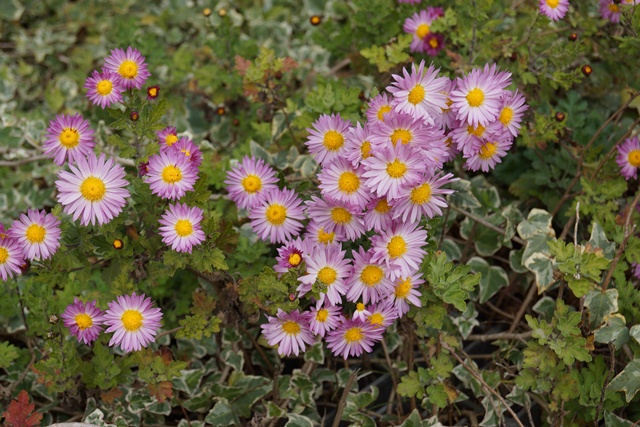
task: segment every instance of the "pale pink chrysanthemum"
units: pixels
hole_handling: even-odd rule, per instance
[[[423,48],[423,52],[430,56],[437,56],[440,51],[444,49],[445,44],[444,39],[444,34],[431,32],[425,36],[422,44]]]
[[[355,240],[365,233],[362,209],[349,203],[337,201],[330,199],[324,200],[311,195],[311,200],[304,202],[307,206],[306,211],[309,218],[326,232],[334,232],[338,235],[343,236],[350,240]]]
[[[58,191],[57,200],[63,205],[65,213],[72,215],[74,221],[81,217],[81,225],[95,224],[97,220],[100,225],[108,223],[122,211],[130,194],[126,187],[129,183],[125,178],[126,174],[123,167],[115,164],[114,159],[107,159],[103,152],[98,158],[91,152],[88,157],[79,159],[75,165],[69,165],[71,172],[60,171],[56,183]]]
[[[297,288],[300,295],[304,295],[312,290],[312,286],[317,282],[321,287],[319,302],[323,303],[326,297],[332,305],[337,305],[342,303],[342,295],[345,295],[347,291],[345,281],[351,274],[352,268],[350,260],[345,258],[346,252],[337,247],[327,247],[325,248],[319,248],[308,257],[306,261],[306,274],[298,279],[301,283]]]
[[[371,200],[364,215],[365,226],[367,230],[373,230],[378,233],[379,233],[390,228],[393,223],[393,214],[394,216],[393,202],[390,203],[386,197],[376,198]]]
[[[141,89],[144,84],[150,75],[144,58],[138,50],[129,46],[126,51],[119,48],[112,50],[110,55],[105,58],[105,64],[104,69],[113,72],[119,77],[124,89]]]
[[[22,248],[18,241],[2,232],[0,235],[0,276],[4,282],[6,280],[15,276],[19,276],[22,272],[21,267],[25,262]]]
[[[87,345],[91,345],[98,337],[100,333],[104,329],[103,326],[105,320],[103,311],[96,307],[96,301],[84,303],[74,296],[74,302],[66,307],[64,312],[60,316],[63,321],[64,326],[68,328],[70,332],[78,341]]]
[[[162,147],[166,150],[173,150],[185,156],[194,167],[197,168],[201,165],[202,161],[202,154],[198,146],[194,144],[192,140],[186,137],[181,137],[179,141],[174,144],[170,147],[166,145]]]
[[[450,173],[443,175],[443,171],[438,174],[425,178],[419,182],[409,187],[403,189],[400,196],[395,202],[394,219],[401,218],[403,222],[419,222],[423,215],[432,218],[437,215],[442,215],[442,208],[446,208],[447,204],[443,196],[454,193],[454,190],[441,188],[445,185],[458,180]]]
[[[313,218],[312,218],[306,228],[306,231],[304,236],[307,246],[314,248],[317,246],[330,246],[328,245],[340,246],[340,243],[346,240],[345,236],[337,230],[329,231],[325,230],[325,227],[315,222]]]
[[[356,305],[355,309],[352,315],[352,319],[357,320],[364,322],[366,321],[367,317],[371,314],[368,310],[364,303],[360,302],[357,302]]]
[[[424,169],[423,159],[418,150],[408,145],[398,144],[395,146],[390,146],[380,150],[377,154],[363,162],[366,171],[361,175],[366,179],[366,184],[377,197],[387,197],[392,200],[399,195],[402,187],[411,185],[419,180]]]
[[[308,148],[309,152],[319,164],[329,163],[340,157],[343,157],[345,153],[345,143],[350,126],[350,122],[341,118],[339,114],[333,114],[330,116],[325,114],[320,116],[318,120],[311,125],[314,127],[306,129],[310,134],[305,144]]]
[[[281,190],[276,187],[268,190],[262,199],[262,203],[251,210],[249,215],[251,226],[262,240],[268,240],[272,243],[283,243],[298,235],[302,227],[302,222],[305,218],[302,202],[295,191],[286,188]]]
[[[298,355],[306,350],[306,346],[314,343],[313,335],[309,327],[310,315],[308,312],[300,313],[297,309],[289,313],[285,312],[279,308],[276,317],[267,316],[268,323],[261,325],[262,332],[271,347],[278,345],[278,354],[282,356]]]
[[[139,350],[144,347],[155,341],[155,337],[161,325],[162,313],[160,308],[152,308],[152,302],[150,298],[145,298],[145,293],[138,296],[135,292],[131,295],[118,296],[116,300],[108,303],[109,309],[104,313],[105,325],[109,326],[105,333],[115,332],[109,343],[109,347],[119,345],[123,351],[127,352]]]
[[[427,233],[418,223],[397,223],[389,230],[384,231],[378,235],[374,235],[371,239],[373,255],[371,261],[377,263],[386,263],[390,279],[394,280],[398,277],[412,274],[418,270],[426,251],[421,247],[426,245]]]
[[[94,131],[90,128],[89,121],[84,119],[80,114],[70,115],[61,114],[63,115],[57,115],[55,119],[50,122],[46,132],[46,140],[43,146],[44,154],[53,159],[56,164],[61,166],[67,161],[74,162],[90,153],[95,145],[93,137]]]
[[[490,67],[487,63],[483,70],[479,69],[474,69],[463,78],[457,78],[457,89],[452,91],[449,96],[452,102],[451,108],[456,112],[456,117],[460,120],[474,126],[480,124],[486,127],[492,122],[496,120],[499,114],[501,106],[501,100],[503,92],[510,83],[511,74],[507,72],[500,72],[495,64]]]
[[[488,172],[489,170],[494,168],[497,163],[501,163],[501,159],[506,155],[512,144],[512,139],[508,136],[507,137],[497,138],[491,141],[485,141],[480,148],[475,154],[469,156],[465,155],[466,160],[465,167],[472,171],[476,171],[480,169],[484,172]]]
[[[94,69],[91,76],[86,79],[84,86],[87,90],[87,96],[93,104],[99,106],[103,109],[109,107],[115,103],[123,101],[122,94],[124,89],[117,74],[111,72],[106,70],[100,73]]]
[[[475,127],[465,122],[456,122],[459,126],[452,129],[449,135],[456,144],[456,149],[465,155],[470,156],[479,151],[485,141],[495,135],[490,133],[489,129],[494,125],[487,127],[479,124]],[[502,134],[502,132],[498,132],[498,134]]]
[[[203,216],[203,210],[197,207],[190,207],[185,204],[170,204],[159,220],[161,226],[159,229],[163,242],[177,252],[184,252],[191,253],[193,246],[197,246],[205,240],[206,236],[202,230],[201,223]]]
[[[350,128],[347,137],[345,144],[345,157],[354,167],[358,167],[361,161],[371,156],[372,144],[370,140],[370,126],[366,123],[364,127],[358,122],[355,127]]]
[[[57,217],[52,214],[47,214],[46,211],[28,210],[26,215],[22,213],[19,220],[14,221],[9,232],[10,235],[17,240],[22,247],[24,257],[31,260],[40,259],[49,259],[56,252],[60,245],[60,239],[61,233],[60,226],[61,222]]]
[[[358,251],[352,250],[353,260],[353,272],[347,283],[348,290],[347,295],[347,300],[355,302],[361,299],[366,304],[370,303],[373,304],[388,297],[393,290],[393,284],[388,275],[386,265],[383,263],[372,262],[373,252],[364,250],[361,246]]]
[[[628,180],[632,178],[636,180],[637,176],[638,168],[640,168],[640,141],[636,135],[634,137],[625,139],[625,142],[618,146],[618,154],[616,158],[616,161],[621,170],[621,174]]]
[[[193,166],[185,156],[178,152],[172,150],[170,151],[164,151],[149,157],[148,172],[143,178],[145,182],[149,184],[152,193],[162,198],[174,200],[179,199],[185,195],[188,191],[192,191],[197,180],[197,168]]]
[[[168,126],[164,129],[156,132],[157,136],[158,136],[159,142],[161,149],[164,149],[166,147],[170,147],[177,142],[179,139],[177,135],[177,131],[175,127]]]
[[[310,311],[311,315],[310,325],[310,329],[313,333],[324,337],[327,332],[336,328],[339,324],[342,313],[341,306],[325,305],[324,306],[318,302],[315,307],[311,307]]]
[[[621,9],[619,4],[617,4],[612,0],[599,0],[599,11],[603,19],[606,19],[613,23],[619,23],[620,21]]]
[[[390,144],[395,145],[399,144],[415,146],[419,146],[431,137],[431,131],[425,126],[423,121],[410,114],[402,113],[396,113],[396,114],[388,116],[384,122],[371,129],[370,134],[370,140],[373,145],[371,153],[373,155]]]
[[[371,313],[365,320],[376,327],[385,329],[392,324],[398,317],[398,312],[391,299],[386,299],[388,300],[381,301],[377,304],[370,306],[366,309]]]
[[[410,47],[410,52],[425,52],[425,39],[431,32],[430,26],[435,18],[426,10],[422,10],[415,13],[410,17],[406,19],[403,26],[403,30],[408,34],[412,34],[413,38]]]
[[[569,0],[539,0],[539,9],[542,14],[546,15],[549,19],[553,21],[557,21],[563,18],[568,10],[569,4]]]
[[[323,196],[339,201],[346,202],[363,209],[369,200],[371,195],[369,190],[362,178],[362,169],[356,168],[349,162],[345,159],[337,159],[333,162],[325,166],[318,175],[319,187]]]
[[[439,70],[432,65],[425,71],[425,63],[423,59],[417,68],[414,62],[412,65],[410,74],[405,67],[403,70],[403,76],[396,75],[392,75],[394,82],[385,89],[393,95],[392,105],[396,111],[403,113],[412,115],[413,117],[422,119],[425,123],[434,124],[438,115],[441,114],[442,109],[447,108],[447,92],[450,86],[450,79],[447,77],[438,77]]]
[[[416,273],[398,277],[394,283],[394,290],[391,296],[393,299],[393,304],[397,311],[399,318],[409,311],[411,305],[419,307],[421,306],[421,302],[419,298],[422,294],[416,289],[425,282],[422,278],[421,273],[417,272]]]
[[[367,124],[375,126],[384,123],[387,118],[393,115],[391,112],[392,110],[391,100],[387,93],[381,93],[369,101],[368,108],[366,112]]]
[[[345,360],[350,356],[360,356],[364,351],[371,352],[374,344],[382,339],[384,330],[362,320],[347,319],[343,319],[336,329],[328,332],[326,339],[328,349],[332,350],[333,354],[337,356],[341,355]]]
[[[490,125],[488,130],[493,133],[508,132],[514,137],[518,136],[524,112],[528,109],[528,105],[525,104],[526,100],[522,94],[518,93],[518,91],[513,92],[509,90],[505,90],[502,97],[500,112],[496,121],[491,125]]]
[[[265,194],[269,191],[277,188],[276,182],[278,182],[275,171],[261,159],[245,156],[242,162],[234,166],[227,174],[227,178],[224,182],[227,187],[230,199],[241,209],[250,209],[260,205]]]
[[[297,268],[306,258],[303,241],[299,238],[285,242],[284,245],[277,249],[278,255],[276,258],[277,264],[272,268],[280,275],[287,273],[290,269]]]

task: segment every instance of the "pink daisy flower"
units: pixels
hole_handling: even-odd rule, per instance
[[[399,113],[387,116],[386,121],[371,129],[370,136],[370,141],[374,146],[373,155],[381,149],[391,144],[395,146],[399,143],[405,145],[418,146],[429,139],[431,137],[431,133],[422,120],[415,118],[412,114]]]
[[[262,331],[270,346],[274,346],[278,345],[278,354],[282,356],[298,355],[306,350],[306,346],[314,343],[313,335],[309,327],[310,313],[300,313],[299,310],[295,310],[290,313],[286,313],[282,309],[278,309],[276,317],[267,316],[268,323],[261,325]]]
[[[384,123],[385,119],[390,116],[392,109],[391,101],[386,93],[380,93],[369,102],[367,112],[366,110],[367,123],[368,123],[374,126]]]
[[[616,162],[621,169],[621,173],[627,181],[632,178],[636,180],[638,169],[640,166],[640,141],[636,135],[634,137],[625,139],[625,142],[618,146],[618,154],[616,158]]]
[[[347,283],[347,299],[354,302],[361,299],[366,304],[371,303],[373,304],[386,298],[393,290],[393,283],[389,278],[385,264],[372,262],[373,251],[365,251],[361,246],[358,251],[352,250],[353,260],[353,273]]]
[[[331,116],[327,115],[321,115],[319,119],[311,125],[314,127],[306,129],[310,134],[305,144],[316,161],[320,164],[330,163],[336,159],[345,155],[345,143],[350,125],[350,122],[341,118],[339,114],[332,114]]]
[[[397,311],[399,318],[409,311],[410,308],[410,304],[420,308],[421,302],[419,298],[422,294],[416,289],[425,282],[421,277],[421,273],[417,272],[416,273],[409,275],[398,277],[394,283],[395,288],[392,295],[393,301],[393,305]]]
[[[186,157],[179,152],[172,150],[171,151],[161,152],[149,158],[148,173],[143,178],[145,182],[149,184],[152,193],[158,195],[159,197],[174,200],[179,199],[184,196],[187,192],[193,190],[193,186],[197,180],[197,169],[189,161]]]
[[[489,131],[494,133],[503,132],[508,132],[514,137],[518,136],[524,112],[528,109],[528,106],[525,104],[526,100],[523,95],[509,90],[505,90],[502,97],[502,105],[496,122],[489,126]]]
[[[621,10],[619,4],[614,3],[613,0],[599,0],[599,11],[603,19],[606,19],[613,23],[620,23],[620,18]]]
[[[90,346],[98,337],[98,336],[103,329],[104,319],[103,311],[96,307],[96,301],[89,302],[85,304],[77,298],[74,298],[73,304],[68,305],[61,316],[64,326],[68,328],[71,334],[80,342]]]
[[[403,76],[396,75],[392,75],[394,82],[385,89],[393,95],[392,105],[396,111],[403,113],[412,115],[413,117],[422,119],[425,123],[434,124],[437,116],[441,114],[441,110],[447,108],[447,92],[450,86],[450,79],[446,77],[438,77],[439,69],[435,69],[432,64],[426,71],[424,69],[425,63],[423,59],[416,70],[415,62],[411,68],[411,73],[408,72],[406,68],[403,68]]]
[[[494,65],[490,67],[486,64],[484,70],[476,69],[472,70],[466,77],[457,79],[457,89],[450,92],[450,98],[453,103],[451,107],[456,113],[458,119],[471,125],[476,126],[480,124],[486,127],[492,122],[496,120],[500,112],[503,92],[510,83],[511,74],[508,72],[498,72],[498,68]]]
[[[104,69],[112,72],[119,76],[124,89],[141,89],[144,84],[150,75],[144,58],[138,50],[129,46],[125,52],[123,49],[117,48],[111,51],[111,55],[105,58],[105,64]]]
[[[99,106],[103,109],[109,107],[115,103],[123,101],[122,94],[124,88],[121,84],[118,75],[108,71],[99,72],[94,70],[91,76],[86,79],[84,86],[87,90],[87,96],[93,104]]]
[[[322,304],[318,302],[315,307],[310,308],[311,317],[310,324],[310,329],[313,333],[324,337],[326,333],[334,329],[339,325],[342,314],[340,306],[322,306]]]
[[[260,205],[252,209],[249,215],[251,226],[262,240],[268,240],[272,243],[283,243],[298,235],[302,227],[302,222],[305,218],[302,203],[294,190],[286,189],[281,190],[276,187],[267,191]]]
[[[10,237],[3,233],[0,233],[0,276],[4,282],[10,278],[21,275],[22,272],[21,267],[25,262],[22,249],[19,243],[16,239]]]
[[[177,131],[175,127],[171,127],[169,126],[164,129],[156,132],[157,134],[161,148],[162,150],[166,147],[170,147],[177,142],[179,139],[177,135]]]
[[[364,322],[366,321],[367,317],[371,314],[368,310],[364,303],[360,302],[356,302],[356,307],[353,314],[352,315],[352,319],[357,320]]]
[[[464,122],[458,123],[460,127],[453,128],[449,135],[456,144],[456,149],[464,154],[469,156],[479,151],[486,139],[490,137],[490,133],[485,126],[479,124],[475,127]],[[499,132],[500,135],[503,132]]]
[[[373,199],[367,206],[367,209],[364,215],[365,228],[369,230],[373,229],[375,232],[379,233],[390,228],[394,222],[393,219],[394,212],[393,203],[390,203],[386,197]]]
[[[399,144],[394,147],[392,146],[381,149],[379,153],[363,162],[366,171],[361,175],[366,179],[366,184],[376,196],[392,199],[397,198],[402,187],[411,185],[420,180],[422,171],[424,170],[423,160],[416,149],[408,145]]]
[[[419,222],[422,216],[425,215],[429,218],[442,214],[441,208],[446,208],[447,204],[442,195],[452,194],[454,190],[441,188],[445,185],[458,180],[450,173],[443,176],[441,171],[438,174],[425,179],[412,186],[404,188],[400,196],[396,201],[394,219],[401,218],[403,222]]]
[[[126,173],[123,167],[115,164],[114,159],[107,159],[103,152],[98,158],[91,152],[87,158],[80,158],[75,165],[69,165],[71,172],[60,171],[56,183],[58,191],[57,200],[63,205],[65,213],[72,215],[74,221],[81,217],[81,225],[95,224],[97,219],[99,225],[108,223],[122,211],[130,194],[126,187],[129,183],[125,178]]]
[[[55,119],[50,122],[46,132],[46,140],[43,146],[44,154],[53,159],[57,165],[62,166],[66,161],[75,162],[80,158],[88,155],[92,150],[95,144],[93,137],[94,132],[89,125],[89,121],[84,119],[79,113],[72,116],[63,114],[64,115],[57,115]]]
[[[425,36],[422,43],[424,53],[430,56],[435,56],[445,47],[444,38],[443,34],[431,32]]]
[[[388,269],[388,273],[391,280],[395,280],[398,276],[409,276],[418,270],[426,251],[421,248],[426,245],[427,233],[418,223],[396,223],[393,228],[372,237],[371,239],[373,255],[370,262],[377,263],[385,263]]]
[[[508,136],[507,139],[503,138],[497,138],[492,141],[485,141],[478,151],[474,154],[469,156],[465,155],[466,160],[465,167],[472,171],[476,171],[480,169],[484,172],[488,172],[489,170],[494,168],[497,163],[501,163],[501,159],[505,157],[512,144],[512,140]]]
[[[241,209],[250,209],[260,205],[263,197],[269,191],[278,187],[274,184],[278,182],[275,171],[269,166],[265,164],[263,160],[245,156],[242,162],[233,167],[227,174],[227,178],[224,182],[227,187],[230,199]]]
[[[328,333],[326,339],[328,348],[337,356],[341,355],[345,360],[350,356],[360,356],[364,351],[371,352],[374,344],[382,339],[383,329],[361,320],[343,319],[337,328]]]
[[[49,259],[56,252],[60,245],[59,241],[61,236],[60,221],[57,217],[44,211],[28,210],[26,215],[21,213],[20,220],[15,220],[12,225],[9,234],[18,241],[22,247],[24,257],[30,260],[39,259]]]
[[[368,322],[376,327],[384,329],[393,324],[394,321],[398,318],[398,314],[397,310],[391,301],[392,300],[385,300],[371,306],[367,308],[370,313],[366,320]]]
[[[410,47],[410,52],[425,52],[425,38],[431,33],[430,26],[435,18],[426,10],[422,10],[415,13],[410,17],[406,19],[403,26],[403,30],[408,34],[412,34],[413,38]]]
[[[197,168],[201,165],[202,161],[202,154],[197,145],[194,144],[191,139],[185,137],[181,137],[178,142],[174,144],[170,147],[166,145],[161,148],[168,147],[164,150],[173,150],[184,155],[195,168]]]
[[[119,345],[124,352],[137,351],[155,341],[156,334],[161,325],[162,313],[160,308],[152,308],[152,302],[150,298],[145,298],[145,293],[138,296],[135,292],[131,295],[117,296],[117,300],[108,303],[109,308],[104,315],[105,325],[109,326],[105,333],[115,332],[108,345],[113,346]]]
[[[311,195],[311,200],[304,202],[307,206],[306,212],[312,222],[323,228],[325,232],[335,232],[337,236],[343,236],[350,240],[355,240],[365,233],[362,209],[349,203],[336,201],[330,199],[324,200]]]
[[[317,246],[327,246],[331,245],[340,246],[340,242],[344,241],[346,240],[345,236],[335,230],[333,231],[328,231],[322,226],[315,222],[314,222],[313,217],[306,228],[305,238],[305,242],[308,242],[307,246],[310,246],[314,248]]]
[[[346,280],[351,273],[351,267],[350,260],[345,258],[346,252],[337,247],[329,247],[325,248],[319,248],[306,259],[306,274],[298,279],[302,283],[296,288],[301,296],[311,291],[314,284],[319,283],[320,297],[319,302],[323,303],[326,297],[332,305],[338,305],[342,303],[342,295],[346,294],[345,278]]]
[[[189,207],[185,204],[171,204],[158,221],[162,225],[159,229],[163,242],[177,252],[192,252],[192,247],[198,245],[204,241],[206,237],[201,227],[201,222],[203,218],[203,210],[197,207]]]
[[[345,157],[354,167],[358,167],[361,161],[368,158],[372,155],[372,145],[370,139],[370,131],[368,123],[363,128],[360,123],[357,123],[355,127],[350,128],[347,137],[345,145]]]
[[[278,255],[276,258],[277,264],[272,268],[280,275],[287,273],[290,269],[297,268],[304,261],[306,257],[304,249],[304,244],[298,237],[294,240],[287,241],[284,245],[277,249]]]
[[[551,21],[557,21],[563,18],[568,10],[569,4],[569,0],[539,0],[539,6],[540,12],[548,17]]]
[[[323,196],[339,201],[351,203],[353,205],[362,208],[366,205],[370,198],[370,194],[369,189],[365,186],[361,175],[362,171],[354,167],[351,163],[346,160],[341,158],[334,161],[333,163],[326,165],[318,175],[318,178],[320,182],[319,187]]]

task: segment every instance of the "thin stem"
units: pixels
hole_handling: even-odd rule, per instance
[[[358,374],[358,370],[354,370],[351,374],[346,384],[345,385],[344,390],[340,399],[332,427],[339,427],[343,412],[346,406],[346,402],[351,389],[354,382]]]
[[[507,332],[491,334],[477,335],[469,335],[464,341],[478,341],[482,342],[502,340],[520,340],[524,341],[532,336],[532,331],[521,333],[515,333]]]

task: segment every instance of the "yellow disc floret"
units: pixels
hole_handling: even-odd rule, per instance
[[[59,138],[60,144],[64,147],[68,149],[74,148],[78,145],[80,137],[78,131],[75,129],[70,128],[66,128],[60,133]]]
[[[347,224],[351,222],[352,216],[350,212],[344,208],[340,207],[336,207],[331,210],[331,216],[333,221],[337,224]]]
[[[123,77],[127,79],[132,79],[136,77],[138,73],[138,65],[134,61],[128,60],[124,60],[121,64],[117,72]]]
[[[176,222],[175,226],[175,230],[177,234],[181,237],[185,237],[191,235],[193,231],[193,227],[191,221],[190,221],[186,219],[181,219]]]
[[[379,313],[375,313],[368,317],[368,319],[370,324],[375,325],[382,325],[384,321],[384,316],[381,316],[383,315]]]
[[[361,146],[360,148],[361,154],[362,159],[366,159],[370,157],[371,155],[370,150],[371,152],[371,143],[368,141],[364,141]]]
[[[416,105],[420,103],[424,100],[426,92],[423,86],[418,84],[409,92],[408,96],[408,100],[411,104]]]
[[[85,200],[92,202],[97,202],[103,199],[106,193],[106,187],[102,179],[92,176],[90,176],[84,180],[80,186],[80,190],[81,194]]]
[[[397,159],[392,162],[387,164],[386,170],[388,175],[392,178],[396,178],[395,179],[403,177],[407,170],[407,165]]]
[[[297,335],[301,330],[300,326],[297,322],[289,320],[285,321],[282,325],[282,330],[285,332],[289,335]]]
[[[501,112],[499,116],[499,121],[505,126],[507,126],[511,121],[513,117],[513,109],[509,107],[504,107]]]
[[[431,199],[431,193],[432,193],[430,184],[425,183],[415,188],[411,191],[410,198],[411,202],[417,205],[421,205],[430,201]]]
[[[468,104],[472,107],[478,107],[482,105],[484,100],[484,94],[482,90],[476,87],[469,92],[466,97]]]
[[[467,128],[467,132],[471,135],[477,136],[478,137],[482,137],[485,131],[485,127],[480,124],[479,124],[474,128],[473,126],[469,125]]]
[[[347,329],[347,330],[344,335],[345,341],[349,342],[347,343],[357,342],[361,341],[364,338],[364,334],[362,328],[358,327],[354,327]]]
[[[387,250],[390,257],[395,258],[399,257],[405,254],[407,250],[406,242],[402,236],[394,236],[387,245]]]
[[[430,28],[428,24],[422,23],[417,28],[415,32],[416,36],[421,39],[422,39],[427,35],[430,33]]]
[[[380,107],[377,113],[377,117],[380,121],[384,122],[384,114],[389,113],[392,109],[393,108],[389,105],[385,105],[381,107]]]
[[[317,276],[318,280],[328,286],[332,284],[336,280],[337,276],[337,274],[336,270],[330,267],[326,266],[319,270],[319,271]]]
[[[173,165],[168,165],[163,169],[162,174],[162,179],[165,183],[169,184],[173,184],[182,180],[182,173],[180,169]]]
[[[376,265],[367,265],[362,271],[360,275],[360,279],[365,285],[369,286],[373,286],[379,283],[382,278],[383,278],[384,274],[383,269]]]
[[[246,192],[252,194],[257,192],[261,190],[262,186],[261,179],[257,175],[253,174],[249,174],[243,179],[241,183],[243,187]]]
[[[356,174],[350,171],[346,171],[341,174],[338,183],[338,187],[340,191],[347,194],[351,194],[357,191],[360,187],[360,180]]]
[[[299,265],[302,260],[302,257],[297,253],[293,253],[289,255],[288,261],[290,265],[295,266]]]
[[[391,135],[391,140],[394,146],[395,146],[398,141],[401,141],[402,144],[405,145],[412,141],[413,136],[410,130],[406,129],[396,129]]]
[[[559,4],[559,0],[546,0],[546,3],[550,8],[555,9],[558,5]]]
[[[179,140],[176,134],[170,134],[165,137],[165,141],[166,145],[170,147]]]
[[[123,326],[126,331],[130,332],[134,332],[138,330],[142,327],[143,323],[143,317],[139,310],[132,309],[124,311],[121,317],[121,321]]]
[[[439,42],[437,38],[435,37],[434,37],[430,39],[428,43],[434,49],[438,48],[439,46]]]
[[[323,144],[326,149],[330,151],[337,151],[343,146],[344,142],[344,138],[342,134],[334,130],[328,130],[324,135]]]
[[[75,322],[77,326],[80,330],[84,330],[89,328],[94,325],[93,324],[92,317],[85,313],[80,313],[75,316]]]
[[[112,82],[109,80],[104,79],[106,80],[101,80],[96,86],[96,91],[98,95],[105,96],[111,94],[113,87]]]
[[[631,150],[628,155],[628,161],[631,166],[636,167],[640,167],[640,149],[634,149],[636,150]]]
[[[32,224],[26,229],[25,236],[28,241],[33,244],[36,243],[41,243],[44,241],[46,234],[46,229],[42,226],[38,224]]]
[[[395,296],[399,299],[403,299],[406,298],[410,291],[412,287],[411,278],[409,277],[404,280],[400,281],[401,282],[396,285],[394,292]]]
[[[279,204],[272,204],[267,208],[265,212],[265,216],[268,222],[274,225],[278,226],[283,224],[286,219],[287,211],[285,207]]]
[[[0,265],[1,265],[7,262],[9,258],[9,252],[6,248],[2,247],[0,247]]]
[[[391,207],[388,203],[387,199],[385,198],[386,199],[381,199],[376,205],[374,209],[374,211],[378,212],[380,214],[384,214],[388,213],[391,208]]]
[[[329,311],[328,310],[323,308],[324,309],[319,309],[316,313],[316,320],[320,322],[325,322],[327,319],[329,315]]]
[[[325,232],[323,227],[322,229],[318,230],[318,234],[317,237],[319,242],[325,244],[333,243],[334,238],[336,233],[332,232]]]
[[[491,158],[496,154],[497,150],[497,143],[487,142],[481,147],[480,151],[478,155],[481,159],[486,160],[490,159]]]

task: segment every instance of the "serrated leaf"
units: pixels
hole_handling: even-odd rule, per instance
[[[425,389],[420,380],[417,372],[411,370],[408,374],[402,377],[400,383],[398,384],[397,391],[399,395],[407,397],[412,397],[414,396],[420,399],[425,396]]]
[[[13,361],[19,357],[18,348],[11,344],[7,341],[3,341],[5,342],[0,343],[0,368],[7,368],[11,365]]]
[[[42,418],[42,414],[38,412],[34,413],[35,403],[29,403],[30,399],[28,393],[23,389],[19,394],[16,400],[12,400],[9,404],[6,411],[2,414],[5,419],[4,427],[32,427],[39,426]]]
[[[627,402],[631,402],[634,397],[640,388],[640,359],[634,359],[626,366],[624,370],[617,375],[609,384],[607,388],[608,390],[619,391],[623,391]]]

